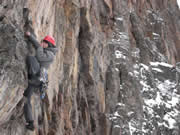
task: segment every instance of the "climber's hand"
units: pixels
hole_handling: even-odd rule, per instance
[[[25,35],[29,37],[31,34],[28,30],[25,34]]]

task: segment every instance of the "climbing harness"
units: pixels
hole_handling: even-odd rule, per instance
[[[40,76],[39,79],[41,83],[40,88],[40,98],[43,99],[44,99],[45,95],[45,92],[48,87],[48,71],[44,68],[42,68],[40,72]]]

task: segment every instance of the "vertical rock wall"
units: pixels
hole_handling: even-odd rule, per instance
[[[27,1],[23,0],[21,1],[2,1],[0,6],[1,14],[1,49],[1,56],[2,62],[1,66],[3,67],[1,78],[1,109],[0,114],[1,128],[0,132],[4,135],[13,134],[46,134],[50,135],[61,134],[63,135],[68,134],[108,134],[108,122],[105,116],[106,107],[105,99],[106,77],[106,73],[109,62],[108,53],[107,38],[111,25],[109,25],[109,16],[112,15],[112,6],[110,1],[95,1],[89,0],[85,1],[69,0],[64,1],[60,0],[49,1],[43,0],[35,0]],[[33,95],[32,99],[33,117],[34,115],[36,129],[33,133],[25,129],[25,123],[23,113],[23,105],[22,96],[23,92],[27,86],[27,69],[25,63],[26,56],[30,54],[33,55],[32,45],[28,43],[24,37],[24,32],[28,30],[35,34],[39,41],[47,34],[54,36],[56,40],[56,45],[59,50],[54,61],[49,70],[49,84],[45,100],[41,101],[37,92]],[[15,64],[7,62],[14,60]],[[4,49],[9,49],[6,53]],[[13,68],[17,65],[17,69]]]
[[[177,76],[172,73],[170,69],[179,59],[179,55],[178,51],[179,47],[179,9],[175,0],[173,1],[137,0],[133,0],[123,1],[113,0],[113,12],[115,23],[112,39],[109,43],[110,49],[115,52],[112,56],[116,57],[113,61],[112,72],[109,74],[112,74],[118,78],[113,81],[114,85],[119,83],[119,95],[117,104],[113,114],[109,116],[112,122],[112,127],[109,133],[113,135],[120,134],[120,135],[133,134],[161,134],[165,135],[172,134],[179,134],[179,129],[175,123],[179,121],[175,118],[180,116],[178,115],[173,118],[176,122],[173,124],[167,121],[166,116],[175,111],[177,106],[177,112],[180,111],[178,107],[179,101],[176,105],[175,109],[172,104],[169,109],[165,104],[169,102],[162,93],[162,91],[179,91],[179,87],[177,88],[172,85],[165,90],[164,88],[158,86],[160,84],[165,87],[167,80],[171,80],[173,78],[172,84],[174,84]],[[152,68],[151,62],[159,62],[173,64],[168,66],[166,71],[166,66],[162,68],[162,74],[157,77],[159,71],[153,72],[154,68]],[[164,101],[162,102],[158,102],[158,97]],[[155,103],[153,107],[151,105],[155,99]],[[170,93],[171,99],[174,98]],[[168,124],[164,126],[163,122]],[[152,110],[147,109],[149,106]],[[167,109],[168,111],[163,111]],[[178,93],[177,97],[179,97]]]

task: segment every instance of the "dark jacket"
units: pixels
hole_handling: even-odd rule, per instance
[[[39,42],[38,42],[34,36],[31,35],[28,37],[29,39],[32,43],[36,49],[36,57],[40,64],[41,68],[44,68],[48,69],[49,65],[52,63],[54,58],[57,51],[57,48],[45,48],[41,47]]]

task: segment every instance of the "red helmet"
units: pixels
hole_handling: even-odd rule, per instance
[[[42,40],[44,40],[50,42],[51,44],[55,46],[55,42],[54,38],[48,35]]]

